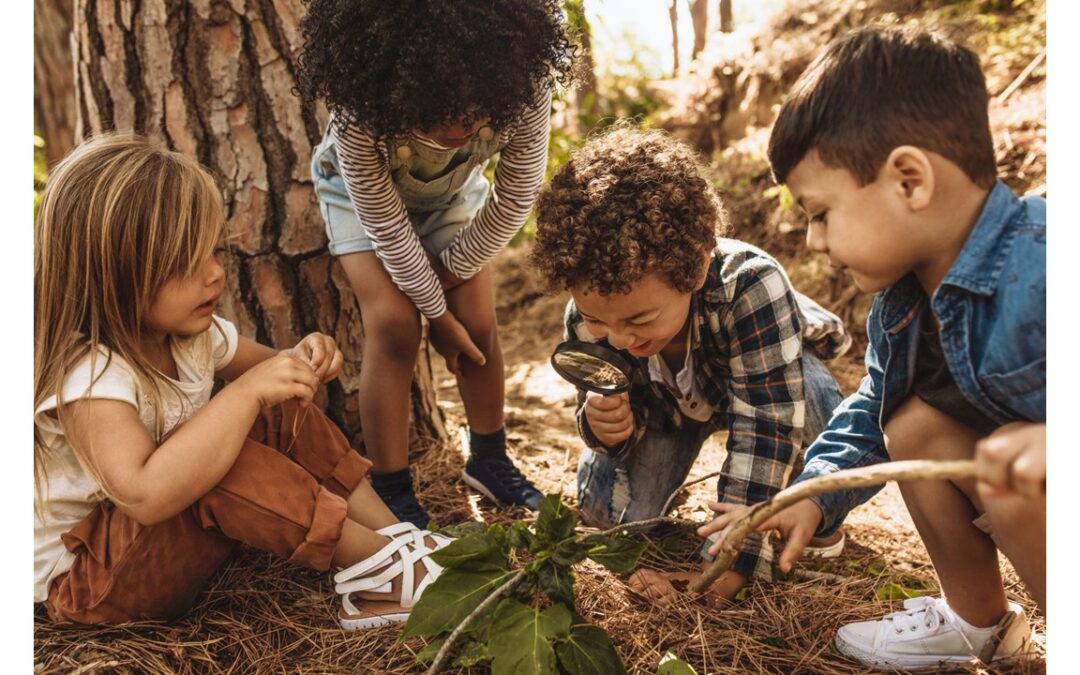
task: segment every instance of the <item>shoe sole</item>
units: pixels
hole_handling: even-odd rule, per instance
[[[838,633],[834,640],[834,646],[844,655],[870,667],[891,670],[900,670],[910,672],[938,672],[944,665],[968,665],[981,663],[975,656],[956,656],[952,657],[942,656],[923,656],[912,655],[904,657],[910,662],[900,663],[890,661],[865,651],[853,643],[845,641]],[[1006,666],[1016,661],[1016,657],[1010,656],[993,659],[993,666]]]
[[[339,615],[339,622],[342,629],[349,630],[368,629],[405,621],[409,618],[410,614],[407,612],[382,615],[377,615],[360,618],[344,618]]]
[[[804,555],[817,558],[828,559],[839,557],[843,552],[846,542],[846,532],[836,543],[823,547],[813,547],[807,546],[804,550]]]
[[[508,503],[499,499],[482,483],[468,474],[467,471],[463,470],[462,475],[463,480],[467,485],[493,501],[499,505],[507,505],[512,506],[517,504]]]

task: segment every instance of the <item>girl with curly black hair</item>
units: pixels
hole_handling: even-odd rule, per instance
[[[462,476],[469,485],[496,501],[535,509],[542,496],[506,456],[503,416],[504,366],[496,328],[491,272],[485,265],[522,227],[532,207],[546,168],[551,88],[568,80],[572,51],[558,0],[311,0],[302,28],[305,42],[299,69],[299,91],[306,100],[325,99],[332,116],[322,143],[313,151],[312,172],[333,255],[337,255],[362,308],[365,337],[358,406],[376,490],[398,517],[425,528],[429,518],[415,497],[408,465],[408,425],[411,379],[421,338],[420,313],[429,319],[431,341],[458,380],[470,428],[470,456]],[[483,170],[497,152],[493,188]]]

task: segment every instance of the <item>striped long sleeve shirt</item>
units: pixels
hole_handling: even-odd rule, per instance
[[[349,197],[377,255],[393,281],[427,318],[437,318],[447,311],[446,301],[439,279],[429,263],[419,238],[410,221],[405,204],[395,188],[388,161],[370,134],[360,128],[338,129],[337,139],[340,168]],[[508,138],[499,155],[494,174],[494,190],[471,224],[459,231],[451,243],[440,255],[441,261],[452,274],[463,279],[471,278],[508,243],[524,224],[533,205],[544,177],[550,128],[550,94],[548,90],[537,105],[526,109],[516,125],[504,132]]]

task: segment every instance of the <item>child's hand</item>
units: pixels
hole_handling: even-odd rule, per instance
[[[319,379],[309,364],[286,351],[284,351],[255,365],[228,386],[238,386],[250,392],[261,407],[270,407],[292,398],[297,398],[307,403],[311,402],[319,385]]]
[[[680,572],[664,573],[647,569],[639,569],[632,573],[627,582],[631,590],[661,606],[670,604],[678,599],[680,595],[688,594],[688,588],[701,577],[707,565],[703,565],[702,572]],[[710,607],[722,607],[731,603],[749,580],[742,574],[729,570],[716,581],[701,597]]]
[[[585,407],[585,415],[594,436],[604,445],[610,448],[614,448],[620,445],[631,436],[634,430],[634,421],[627,392],[614,395],[604,395],[589,391],[586,396]]]
[[[430,321],[431,332],[430,339],[431,343],[439,354],[443,356],[446,362],[447,369],[456,376],[462,375],[459,360],[463,356],[471,360],[480,366],[485,365],[486,359],[481,351],[475,344],[464,327],[451,312],[447,311],[442,315]]]
[[[1046,424],[1014,423],[1002,427],[976,443],[975,456],[978,489],[981,495],[987,498],[999,498],[1018,494],[1034,499],[1045,495],[1046,467]]]
[[[780,569],[786,573],[799,560],[807,544],[813,537],[822,519],[823,515],[819,507],[810,500],[802,500],[770,518],[757,528],[760,533],[773,530],[780,532],[785,544],[778,562]],[[751,507],[744,505],[714,502],[708,502],[709,507],[721,515],[708,524],[698,529],[698,535],[706,537],[715,532],[722,532],[747,515]],[[723,533],[709,549],[709,553],[714,556],[719,553],[724,536]]]
[[[333,380],[339,373],[343,365],[343,353],[337,348],[335,340],[329,336],[316,332],[306,336],[290,350],[292,355],[310,365],[320,382],[325,383]]]

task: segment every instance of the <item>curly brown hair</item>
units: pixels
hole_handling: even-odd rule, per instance
[[[557,172],[538,200],[536,241],[530,259],[550,291],[573,288],[581,285],[602,295],[625,294],[644,276],[653,272],[661,274],[674,289],[692,293],[700,280],[702,258],[715,244],[715,237],[727,231],[726,215],[720,200],[706,178],[693,149],[660,130],[642,131],[623,124],[586,142]]]

